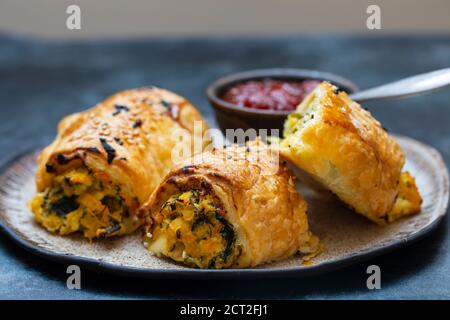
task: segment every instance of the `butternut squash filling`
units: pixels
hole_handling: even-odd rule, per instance
[[[394,221],[403,216],[418,213],[421,209],[422,199],[419,192],[414,178],[407,171],[402,172],[399,180],[399,191],[395,201],[393,207],[387,216],[388,223]]]
[[[140,225],[139,220],[132,219],[129,214],[129,210],[120,194],[120,187],[100,180],[86,167],[83,166],[55,176],[53,186],[44,192],[37,194],[30,204],[32,210],[38,222],[44,226],[48,231],[66,235],[79,231],[89,239],[127,234],[136,230]]]
[[[233,227],[224,217],[224,210],[218,198],[203,190],[192,190],[173,195],[163,204],[161,209],[153,218],[153,223],[152,233],[144,236],[144,245],[151,251],[158,255],[162,255],[194,267],[218,269],[230,267],[235,263],[241,252],[241,246],[237,244],[235,231]]]
[[[315,118],[315,114],[320,108],[320,100],[315,93],[311,93],[297,108],[296,111],[292,112],[288,117],[284,125],[284,133],[283,131],[284,138],[288,138],[291,135],[293,135],[298,132],[305,128],[308,123]]]

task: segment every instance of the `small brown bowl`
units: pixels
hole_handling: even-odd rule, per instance
[[[244,107],[232,104],[223,100],[222,97],[226,90],[235,84],[251,80],[271,79],[295,81],[310,80],[326,80],[350,94],[358,91],[358,87],[350,81],[337,75],[325,72],[301,69],[276,68],[272,69],[261,69],[232,74],[217,80],[208,87],[206,93],[208,99],[214,109],[217,122],[221,131],[225,134],[225,129],[242,129],[246,130],[252,128],[257,130],[262,129],[278,129],[281,135],[284,122],[290,111],[281,111],[254,109]]]

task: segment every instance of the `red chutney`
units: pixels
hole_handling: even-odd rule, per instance
[[[282,111],[293,111],[303,99],[322,82],[318,80],[289,81],[270,79],[264,79],[262,80],[252,80],[236,84],[227,90],[223,96],[224,100],[235,105],[249,108]]]

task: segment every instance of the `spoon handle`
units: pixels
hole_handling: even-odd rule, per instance
[[[450,85],[450,68],[447,68],[439,70],[414,76],[380,86],[370,89],[354,93],[350,95],[351,99],[360,102],[372,100],[395,99],[424,94]]]

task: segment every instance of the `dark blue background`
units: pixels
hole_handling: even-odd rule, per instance
[[[411,36],[382,37],[326,36],[236,39],[232,38],[116,41],[112,42],[98,41],[74,43],[53,43],[28,40],[0,35],[0,166],[17,154],[48,143],[53,139],[57,122],[65,115],[91,106],[116,91],[152,84],[170,89],[186,97],[199,107],[213,127],[215,121],[204,94],[206,86],[218,77],[234,72],[255,68],[292,67],[329,71],[350,78],[362,89],[416,74],[450,66],[450,37],[438,36]],[[279,279],[208,281],[186,281],[146,280],[116,277],[87,271],[82,271],[82,291],[66,290],[66,266],[50,262],[34,256],[18,247],[4,235],[0,234],[0,298],[64,299],[131,298],[292,298],[320,299],[442,298],[450,298],[450,252],[449,221],[447,217],[432,235],[404,249],[345,269],[306,279]],[[374,102],[367,105],[372,112],[390,131],[410,136],[436,147],[450,165],[450,89],[426,96],[397,101]],[[382,271],[382,290],[369,291],[366,287],[366,269],[369,264],[378,264]]]

